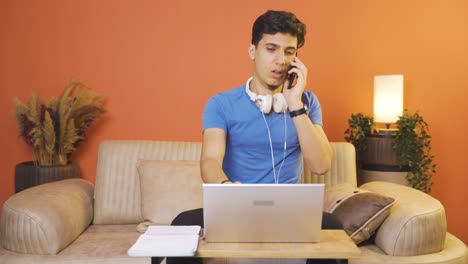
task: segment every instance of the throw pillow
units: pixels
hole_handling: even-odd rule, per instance
[[[169,225],[178,214],[184,211],[202,207],[202,182],[200,171],[200,162],[196,160],[140,160],[137,165],[140,182],[141,198],[141,212],[144,221],[139,228],[139,231],[144,232],[148,224]]]
[[[389,214],[391,206],[395,203],[395,199],[365,190],[357,188],[347,183],[343,183],[331,187],[327,189],[325,194],[324,211],[331,213],[342,223],[344,230],[356,244],[362,243],[371,237]]]

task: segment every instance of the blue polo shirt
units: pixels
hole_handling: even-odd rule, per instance
[[[292,120],[288,112],[282,113],[265,114],[263,119],[263,114],[253,101],[249,98],[245,90],[245,84],[232,90],[217,94],[209,99],[203,113],[203,130],[210,128],[220,128],[226,132],[226,151],[223,163],[223,170],[231,181],[238,181],[242,183],[275,183],[275,174],[273,170],[271,150],[267,127],[269,127],[272,142],[275,170],[279,183],[297,183],[301,176],[303,167],[301,151],[296,130]],[[309,117],[313,123],[322,125],[322,115],[320,103],[315,95],[309,91],[305,91],[303,97],[309,111]],[[286,136],[286,151],[285,147],[285,134]]]

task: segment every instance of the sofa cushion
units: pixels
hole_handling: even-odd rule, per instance
[[[331,187],[327,189],[325,194],[324,211],[331,213],[342,223],[345,231],[357,245],[358,244],[370,238],[388,215],[390,207],[394,204],[395,200],[393,198],[382,195],[357,188],[347,183],[343,183]]]
[[[150,224],[169,225],[176,216],[183,211],[202,207],[202,180],[200,174],[200,162],[195,160],[140,160],[137,165],[140,180],[141,198],[141,209],[143,220],[152,222]],[[139,230],[144,231],[144,228]]]
[[[423,192],[409,187],[393,183],[376,181],[363,184],[360,188],[379,193],[397,197],[399,198],[391,209],[390,214],[378,231],[375,238],[375,244],[387,254],[397,256],[411,256],[435,253],[440,251],[444,248],[444,244],[447,227],[444,207],[438,200]]]
[[[136,224],[142,222],[141,213],[141,204],[139,176],[137,170],[137,164],[139,160],[199,160],[201,152],[201,142],[163,141],[135,140],[110,140],[108,141],[103,141],[99,146],[95,185],[94,204],[94,224]]]
[[[20,254],[8,251],[0,247],[0,263],[3,264],[148,264],[152,261],[147,257],[134,257],[128,256],[128,250],[135,242],[141,234],[135,231],[136,224],[130,225],[91,225],[75,240],[71,244],[56,255],[42,255]]]
[[[3,248],[20,253],[33,254],[53,255],[65,248],[81,234],[88,226],[91,223],[93,215],[93,198],[94,186],[89,182],[82,179],[68,179],[44,184],[33,187],[20,192],[9,198],[3,205],[0,226],[0,243]]]

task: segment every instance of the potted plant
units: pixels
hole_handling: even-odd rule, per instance
[[[362,113],[358,113],[356,114],[352,114],[348,122],[349,127],[345,130],[345,140],[352,143],[355,146],[356,154],[357,169],[360,170],[361,166],[361,158],[367,150],[367,135],[371,134],[372,130],[374,126],[373,118]]]
[[[435,170],[436,165],[433,162],[433,155],[430,154],[431,148],[431,138],[428,132],[428,125],[419,113],[410,114],[406,109],[403,115],[398,117],[396,124],[397,129],[393,135],[382,135],[390,139],[392,151],[389,156],[395,156],[399,167],[402,171],[407,171],[406,176],[406,180],[411,187],[418,189],[427,193],[431,191],[432,184],[431,177]],[[348,122],[349,126],[345,132],[345,140],[352,143],[356,149],[358,169],[362,168],[363,162],[363,157],[369,156],[368,149],[368,140],[375,137],[376,134],[370,129],[375,126],[371,117],[361,113],[357,114],[352,114]],[[382,144],[378,148],[383,149]],[[377,156],[383,156],[378,154]]]
[[[433,162],[434,155],[430,154],[431,148],[431,137],[428,133],[428,124],[418,112],[410,115],[406,110],[403,115],[399,117],[398,121],[396,122],[397,128],[394,149],[396,149],[400,155],[400,163],[408,167],[410,172],[408,175],[407,180],[412,187],[423,191],[427,193],[431,191],[432,184],[431,177],[435,170],[436,166]]]
[[[79,81],[72,81],[67,86],[59,98],[46,101],[34,94],[26,103],[22,103],[18,98],[14,97],[14,112],[21,137],[32,149],[33,161],[24,162],[17,165],[15,171],[15,191],[18,192],[29,187],[51,181],[68,178],[79,177],[80,173],[78,164],[70,160],[72,153],[85,138],[87,130],[104,111],[103,98],[91,92],[85,84]]]

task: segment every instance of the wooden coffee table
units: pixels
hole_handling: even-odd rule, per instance
[[[321,230],[321,241],[318,243],[210,243],[200,240],[197,251],[195,256],[205,258],[294,258],[318,258],[349,259],[360,255],[360,250],[343,230]]]
[[[200,239],[195,257],[208,258],[284,258],[339,259],[348,259],[360,256],[360,250],[343,230],[321,230],[321,241],[318,243],[210,243]],[[157,257],[152,257],[152,263],[157,263]]]

